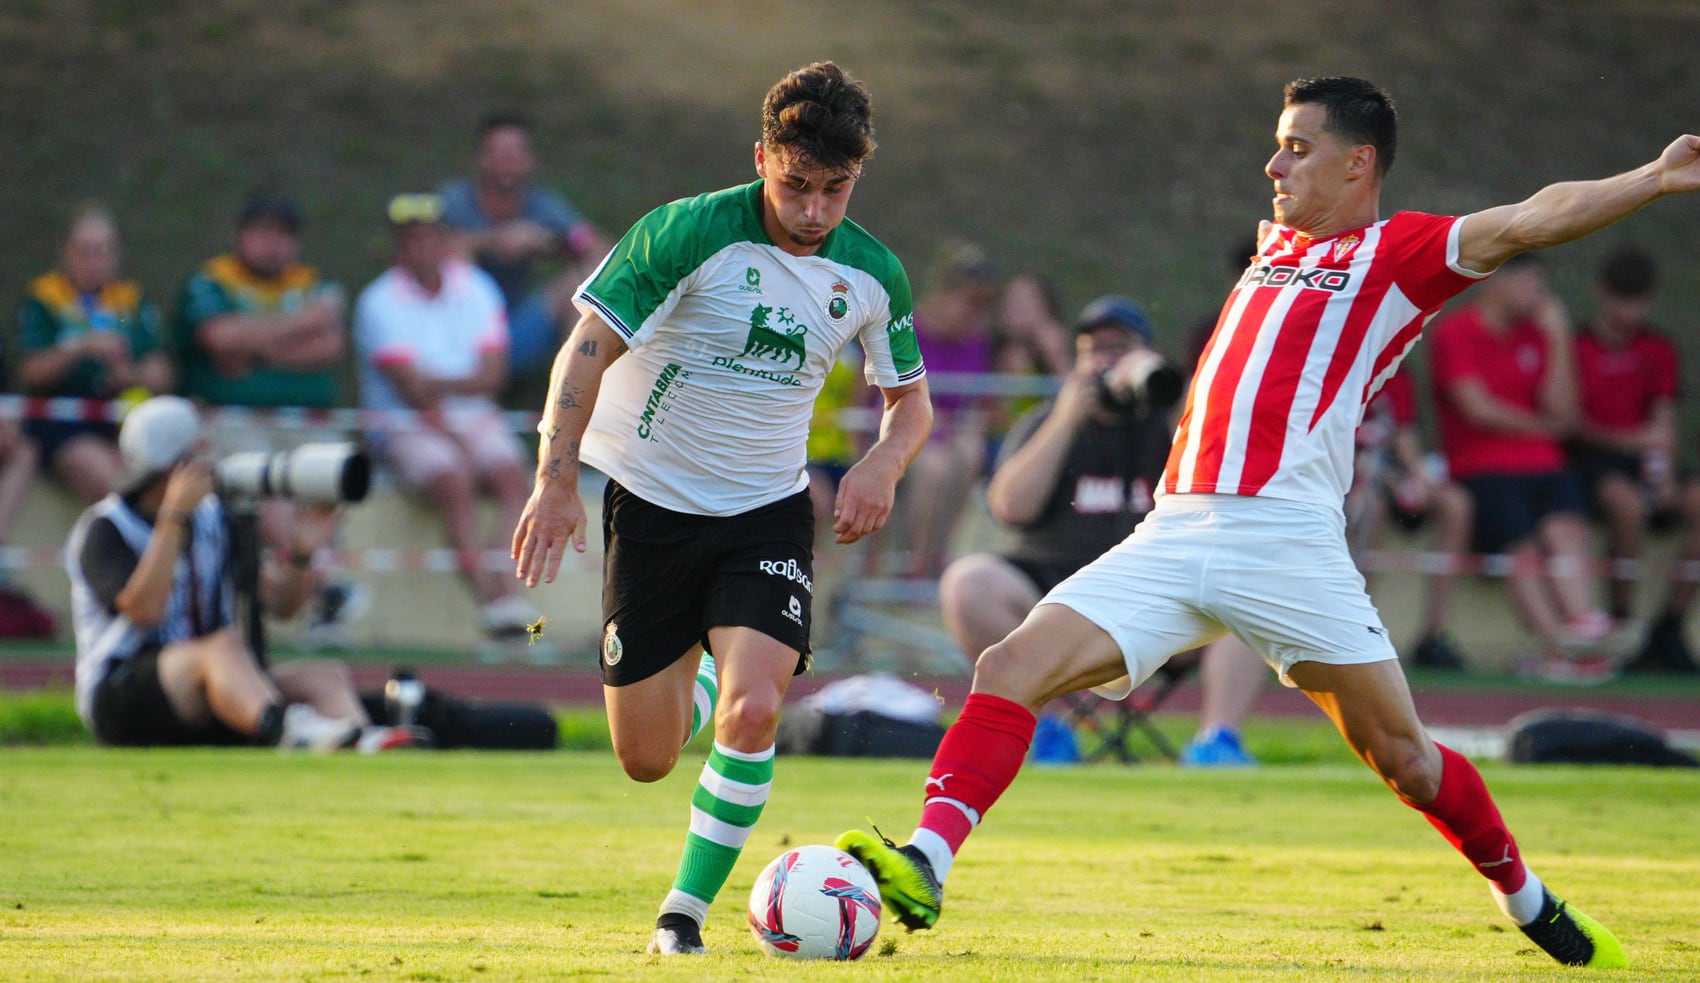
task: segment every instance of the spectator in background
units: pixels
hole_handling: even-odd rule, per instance
[[[506,543],[508,531],[516,526],[532,486],[525,452],[493,400],[506,378],[508,342],[501,296],[489,276],[456,256],[441,219],[445,202],[435,194],[403,194],[390,199],[386,213],[395,241],[394,264],[359,295],[354,319],[363,405],[372,410],[420,410],[416,426],[381,429],[371,435],[372,446],[405,488],[423,495],[440,510],[461,570],[479,603],[483,630],[495,638],[520,638],[540,615],[519,595],[517,582],[485,562],[486,556]],[[492,533],[480,533],[477,508],[480,493],[487,493],[496,507]]]
[[[1681,561],[1700,560],[1700,483],[1683,479],[1677,471],[1679,370],[1677,349],[1647,320],[1657,278],[1657,265],[1644,250],[1629,245],[1610,254],[1599,269],[1595,291],[1598,313],[1574,341],[1582,418],[1569,449],[1572,461],[1603,524],[1612,561],[1639,560],[1647,528],[1681,523],[1683,540],[1679,555]],[[1697,590],[1693,576],[1675,577],[1650,628],[1642,652],[1626,669],[1696,673],[1697,669],[1683,637],[1683,621]],[[1615,619],[1631,617],[1635,577],[1615,571],[1610,584],[1610,612]]]
[[[232,250],[206,261],[183,285],[174,344],[182,365],[184,394],[213,406],[330,409],[338,402],[337,372],[346,351],[345,300],[342,290],[300,260],[301,212],[293,197],[266,189],[249,195],[237,217]],[[218,419],[211,433],[217,456],[243,451],[280,450],[308,442],[342,437],[325,431],[295,430],[275,432],[266,421]],[[343,645],[346,624],[367,604],[364,591],[353,584],[329,583],[319,588],[305,638],[311,644]],[[261,541],[274,550],[283,550],[295,518],[295,504],[283,499],[266,499],[259,508]]]
[[[1425,455],[1419,430],[1415,387],[1408,372],[1401,366],[1370,401],[1357,432],[1357,451],[1353,483],[1345,498],[1348,544],[1360,568],[1370,577],[1365,555],[1376,547],[1390,518],[1409,532],[1434,521],[1428,550],[1452,564],[1469,548],[1474,508],[1469,492],[1446,476],[1443,462]],[[1427,573],[1421,632],[1411,651],[1413,664],[1427,668],[1452,670],[1466,667],[1447,633],[1451,598],[1457,571],[1452,567]]]
[[[531,183],[537,168],[531,121],[517,115],[491,114],[479,122],[472,176],[446,181],[438,190],[445,203],[443,223],[455,231],[457,243],[497,283],[507,311],[510,335],[508,372],[517,375],[539,369],[546,371],[568,327],[577,318],[571,303],[572,291],[605,255],[609,247],[599,230],[562,196]],[[548,260],[559,260],[563,266],[545,285],[535,286],[537,265]]]
[[[915,331],[924,363],[935,381],[932,393],[934,421],[930,439],[911,464],[899,488],[892,535],[869,541],[872,573],[878,574],[877,554],[895,540],[907,542],[911,551],[906,576],[938,578],[946,564],[952,535],[965,512],[964,506],[985,465],[988,421],[996,399],[957,388],[939,375],[953,375],[968,383],[993,371],[990,315],[998,297],[999,275],[981,248],[966,242],[947,243],[929,271],[926,290],[915,304]]]
[[[1568,466],[1561,441],[1575,431],[1577,396],[1568,317],[1560,300],[1548,291],[1544,263],[1531,252],[1507,260],[1492,276],[1471,288],[1472,302],[1438,321],[1429,332],[1431,369],[1437,396],[1442,444],[1452,475],[1470,494],[1475,504],[1474,544],[1478,553],[1510,555],[1509,592],[1525,622],[1541,641],[1544,661],[1530,669],[1548,681],[1590,683],[1610,678],[1615,670],[1602,652],[1616,626],[1596,602],[1582,485]]]
[[[1063,324],[1062,304],[1055,284],[1050,278],[1031,274],[1016,274],[1006,282],[1000,295],[993,324],[993,368],[997,373],[1007,375],[1041,376],[1059,380],[1072,370],[1074,359],[1069,330]],[[1023,396],[995,403],[988,453],[995,458],[1001,441],[1012,423],[1044,400],[1039,396]]]
[[[1006,554],[974,553],[952,561],[940,579],[940,601],[945,622],[970,667],[984,650],[1014,630],[1049,589],[1128,535],[1153,504],[1153,491],[1162,475],[1171,433],[1168,411],[1180,394],[1181,376],[1154,350],[1151,324],[1140,307],[1128,298],[1107,295],[1086,306],[1077,322],[1074,363],[1056,398],[1029,411],[1012,428],[986,490],[993,517],[1016,530],[1016,542]]]
[[[60,268],[35,278],[28,286],[19,311],[20,383],[25,394],[105,400],[136,392],[144,395],[171,389],[171,364],[161,345],[159,311],[134,282],[119,279],[120,247],[116,222],[105,206],[86,202],[74,210],[62,248]],[[123,469],[117,446],[117,424],[108,421],[33,419],[24,424],[25,431],[37,444],[40,458],[54,477],[85,503],[96,501],[112,491]]]
[[[342,663],[304,659],[263,667],[234,623],[230,537],[206,458],[201,422],[192,403],[177,396],[163,396],[144,401],[127,415],[118,438],[125,467],[117,492],[88,507],[73,529],[65,546],[65,566],[71,580],[77,646],[76,701],[79,714],[101,744],[124,746],[257,743],[324,751],[348,747],[368,752],[410,746],[428,736],[418,729],[371,726]],[[286,617],[308,596],[310,557],[335,528],[333,508],[302,509],[288,536],[284,562],[262,568],[258,600],[270,614]]]

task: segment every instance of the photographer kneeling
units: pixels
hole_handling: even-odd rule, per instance
[[[327,751],[345,747],[370,752],[423,743],[428,735],[410,728],[372,727],[341,662],[312,659],[265,668],[235,622],[236,592],[232,575],[231,534],[204,451],[203,427],[193,403],[164,395],[140,403],[124,419],[118,439],[126,475],[120,490],[87,508],[71,532],[64,555],[71,582],[77,646],[76,695],[79,714],[100,742],[109,745],[263,744]],[[257,600],[269,614],[288,618],[309,597],[311,556],[331,535],[336,514],[333,505],[299,509],[284,564],[262,569]]]

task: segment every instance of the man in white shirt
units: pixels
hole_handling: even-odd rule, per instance
[[[402,486],[429,499],[441,512],[462,573],[481,606],[481,626],[495,637],[519,637],[539,615],[519,594],[512,579],[487,568],[484,555],[505,543],[505,532],[516,523],[531,489],[523,448],[492,398],[506,378],[509,341],[502,297],[488,275],[455,255],[447,232],[440,222],[443,200],[434,194],[401,194],[390,200],[386,216],[395,236],[395,264],[360,293],[354,319],[363,405],[372,410],[418,411],[411,420],[391,415],[371,435],[372,446]],[[488,534],[480,530],[476,505],[484,492],[493,499],[497,514]]]

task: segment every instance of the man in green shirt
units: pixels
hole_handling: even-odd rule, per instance
[[[249,196],[237,218],[232,250],[207,260],[184,284],[175,329],[175,348],[182,367],[183,394],[214,406],[328,409],[338,404],[337,370],[347,347],[344,292],[299,259],[300,207],[292,197],[264,189]],[[276,430],[265,421],[219,419],[212,430],[213,451],[220,456],[242,451],[283,450],[308,442],[345,439],[343,434],[320,430]],[[319,591],[305,639],[310,645],[341,645],[342,623],[356,616],[366,597],[354,584],[329,583]],[[259,510],[261,540],[273,549],[282,549],[295,516],[292,502],[268,499]]]

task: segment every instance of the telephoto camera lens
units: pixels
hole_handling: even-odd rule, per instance
[[[228,499],[284,498],[305,504],[357,503],[364,499],[370,487],[371,461],[365,450],[354,442],[305,444],[290,451],[237,453],[220,460],[215,466],[215,478],[219,494]]]

